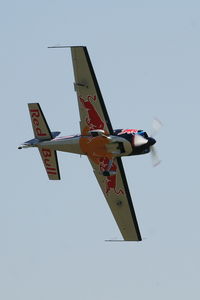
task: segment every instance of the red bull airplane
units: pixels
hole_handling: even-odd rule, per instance
[[[39,151],[49,179],[52,180],[60,180],[60,175],[57,157],[57,151],[69,152],[87,156],[92,166],[95,175],[110,208],[121,233],[125,241],[142,241],[141,236],[133,205],[126,178],[122,162],[121,157],[144,154],[151,152],[157,160],[153,146],[157,141],[153,138],[148,136],[146,132],[142,130],[130,129],[121,129],[113,130],[101,93],[88,52],[86,47],[80,46],[71,46],[71,50],[75,81],[74,85],[77,95],[80,117],[80,134],[64,137],[57,137],[61,132],[51,132],[40,107],[39,103],[30,103],[28,106],[35,138],[26,142],[19,146],[19,149],[31,147],[37,147]]]

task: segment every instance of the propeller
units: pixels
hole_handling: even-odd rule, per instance
[[[153,137],[155,136],[163,125],[161,121],[159,119],[155,118],[154,117],[152,124],[152,130],[150,136]]]
[[[159,119],[155,118],[153,120],[151,136],[149,139],[156,141],[153,138],[158,132],[163,125],[161,121]],[[155,141],[150,147],[151,159],[152,157],[152,163],[154,167],[160,164],[161,160],[160,160],[157,152],[155,146],[154,147]]]
[[[156,166],[161,162],[158,155],[154,145],[156,143],[156,139],[155,141],[154,137],[160,129],[163,126],[161,121],[159,119],[155,118],[153,120],[151,135],[146,137],[143,136],[139,134],[135,134],[134,137],[134,146],[139,147],[140,147],[147,144],[147,149],[151,149],[150,150],[152,161],[153,166]]]
[[[151,146],[150,149],[151,157],[153,166],[155,167],[161,163],[161,160],[160,160],[157,152],[155,146]]]

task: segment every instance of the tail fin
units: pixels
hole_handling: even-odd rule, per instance
[[[35,138],[40,141],[50,140],[52,139],[60,133],[58,132],[51,132],[45,118],[41,109],[39,103],[29,103],[28,106]],[[60,175],[56,151],[47,147],[43,147],[39,146],[38,148],[45,168],[48,176],[50,180],[60,180]]]
[[[36,139],[41,140],[49,140],[53,138],[50,130],[45,118],[41,109],[39,103],[29,103],[28,106],[33,128],[34,134]]]

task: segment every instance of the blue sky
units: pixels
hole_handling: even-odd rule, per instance
[[[199,135],[200,27],[200,1],[88,1],[18,1],[2,2],[0,11],[1,59],[1,102],[3,107],[0,121],[2,140],[1,155],[0,246],[0,298],[5,300],[60,299],[92,300],[147,299],[199,299],[200,253],[199,216]],[[156,115],[165,124],[157,137],[157,149],[163,164],[153,169],[149,155],[123,159],[129,185],[143,239],[142,243],[107,243],[106,239],[121,237],[110,211],[97,183],[87,158],[65,153],[58,153],[62,180],[58,182],[49,182],[36,149],[17,151],[17,145],[33,136],[27,106],[27,102],[39,102],[52,130],[61,130],[63,135],[79,132],[79,118],[77,102],[73,87],[73,74],[70,51],[47,49],[48,45],[87,45],[106,106],[114,128],[140,128],[150,132],[152,120]]]

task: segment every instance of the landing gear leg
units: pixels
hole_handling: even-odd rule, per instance
[[[116,172],[111,170],[111,169],[113,165],[113,161],[114,161],[112,158],[111,161],[110,159],[106,170],[101,173],[103,176],[111,176],[116,174]]]

